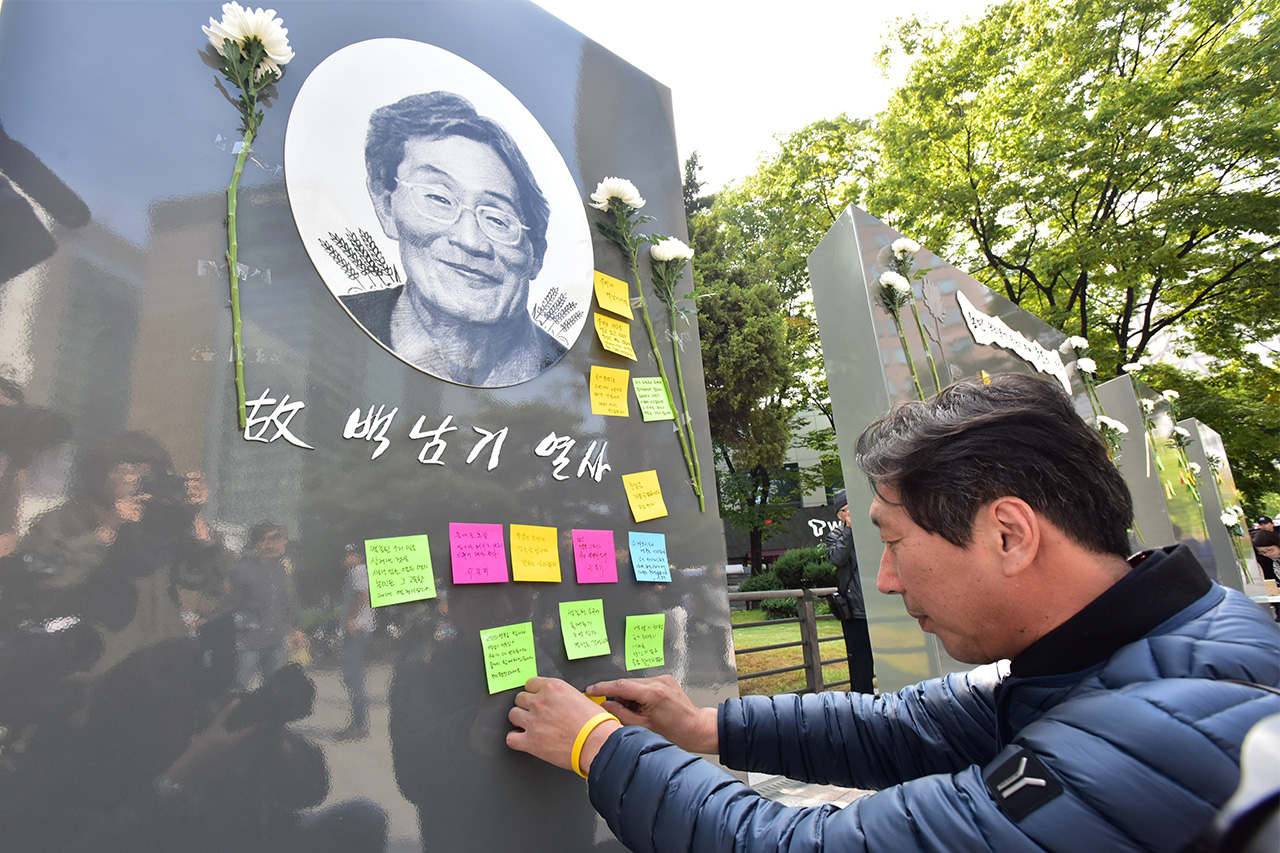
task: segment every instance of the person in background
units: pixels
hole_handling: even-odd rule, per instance
[[[344,549],[344,583],[341,608],[343,636],[342,675],[350,700],[350,723],[334,736],[339,740],[355,740],[367,737],[369,731],[367,698],[365,687],[365,660],[376,626],[376,618],[370,602],[370,585],[368,571],[361,548],[355,544],[347,544]]]
[[[874,693],[874,664],[862,590],[853,540],[846,490],[839,490],[835,496],[835,506],[842,525],[827,532],[824,542],[827,558],[836,569],[838,591],[831,601],[832,613],[840,620],[847,653],[851,692]]]
[[[300,648],[306,645],[305,635],[298,629],[300,606],[293,579],[286,563],[288,537],[284,528],[269,521],[261,521],[249,531],[246,554],[235,567],[232,576],[230,600],[237,630],[237,682],[242,690],[249,690],[257,674],[264,680],[287,663],[286,639],[290,639]]]

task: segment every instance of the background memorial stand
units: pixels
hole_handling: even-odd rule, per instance
[[[883,547],[866,514],[873,496],[854,464],[854,442],[862,430],[894,404],[918,398],[902,341],[889,313],[879,301],[879,277],[888,268],[877,260],[881,251],[903,235],[854,205],[844,211],[808,260],[841,458],[848,490],[855,547],[863,566],[874,566]],[[923,248],[916,256],[916,269],[929,269],[928,278],[941,294],[941,310],[934,312],[923,298],[919,282],[914,287],[925,338],[904,306],[902,328],[926,397],[937,391],[924,349],[929,346],[943,383],[1001,372],[1037,372],[1037,366],[1011,349],[1034,354],[1041,365],[1052,362],[1066,336]],[[1126,375],[1096,386],[1106,415],[1127,424],[1117,461],[1135,499],[1137,527],[1131,537],[1134,551],[1185,541],[1229,585],[1239,588],[1237,561],[1225,550],[1212,547],[1214,514],[1200,505],[1178,474],[1178,454],[1169,441],[1174,425],[1167,401]],[[869,581],[866,605],[880,691],[893,691],[924,678],[970,668],[950,658],[931,635],[924,634],[904,612],[898,597],[878,595]],[[977,342],[960,308],[961,295],[981,314],[1008,325],[1004,346]],[[1086,418],[1095,415],[1078,373],[1070,365],[1075,356],[1062,355],[1065,371],[1050,371],[1068,381],[1077,411]],[[1138,399],[1155,400],[1154,427],[1148,440]],[[1229,481],[1229,467],[1224,463],[1224,482]],[[1203,477],[1211,468],[1201,459]]]

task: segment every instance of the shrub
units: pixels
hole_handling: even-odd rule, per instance
[[[836,582],[835,567],[827,561],[825,549],[821,544],[813,547],[789,550],[780,556],[770,567],[781,583],[780,589],[826,587],[835,586]]]

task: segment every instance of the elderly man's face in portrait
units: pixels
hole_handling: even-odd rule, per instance
[[[394,191],[380,190],[374,194],[374,205],[387,236],[399,242],[410,295],[417,308],[436,318],[475,323],[500,323],[526,311],[529,282],[540,271],[525,226],[520,220],[520,198],[515,178],[491,146],[463,137],[453,136],[441,138],[414,137],[406,141]]]

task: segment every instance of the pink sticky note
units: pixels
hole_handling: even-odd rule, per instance
[[[572,534],[577,583],[618,583],[617,568],[613,532],[609,530],[591,530],[573,529]]]
[[[449,528],[453,583],[458,584],[483,583],[500,583],[509,581],[503,525],[482,523],[450,523]]]

